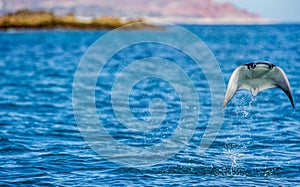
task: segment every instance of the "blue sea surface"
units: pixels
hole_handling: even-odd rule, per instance
[[[294,186],[300,184],[300,80],[300,24],[285,24],[281,25],[181,25],[203,40],[214,55],[220,66],[226,84],[236,66],[258,60],[269,61],[281,67],[288,76],[296,108],[293,109],[288,98],[282,90],[276,88],[263,91],[254,99],[248,91],[238,91],[224,111],[224,120],[216,138],[211,146],[203,153],[199,152],[198,148],[211,114],[211,95],[206,77],[200,69],[195,67],[193,60],[181,51],[162,44],[139,44],[117,51],[103,70],[107,73],[98,79],[95,90],[97,113],[106,130],[114,139],[130,146],[142,148],[158,144],[169,138],[178,126],[181,110],[180,99],[174,87],[166,81],[158,78],[142,79],[132,89],[128,101],[133,116],[142,121],[148,120],[152,115],[148,108],[151,101],[158,98],[167,103],[165,118],[161,127],[147,133],[129,131],[117,119],[111,106],[111,89],[118,72],[133,61],[153,56],[163,58],[178,64],[194,82],[199,97],[200,117],[197,128],[188,144],[174,156],[161,163],[152,166],[140,168],[117,164],[98,154],[82,136],[75,119],[72,102],[74,76],[81,59],[90,46],[99,38],[105,35],[108,31],[84,31],[46,30],[16,31],[12,30],[0,32],[0,182],[0,186],[163,186]],[[121,32],[169,32],[167,31],[134,31],[122,30]],[[107,45],[108,50],[116,46]],[[102,58],[100,52],[96,58]]]

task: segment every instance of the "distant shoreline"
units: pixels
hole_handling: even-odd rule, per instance
[[[241,19],[237,18],[225,19],[218,18],[218,19],[209,18],[177,17],[167,17],[163,18],[159,17],[149,17],[126,20],[117,17],[107,16],[103,16],[96,18],[84,19],[76,16],[72,13],[67,14],[63,16],[58,16],[53,13],[49,11],[39,10],[34,10],[22,9],[24,10],[19,10],[13,13],[8,13],[0,16],[0,31],[15,30],[110,30],[122,27],[122,29],[135,30],[164,30],[164,28],[160,27],[158,23],[171,23],[181,25],[273,25],[300,24],[300,23],[291,23],[277,22],[273,20],[263,19]],[[133,23],[136,24],[129,25]]]
[[[157,17],[145,17],[146,22],[147,21],[154,22],[161,22],[179,24],[187,24],[206,25],[251,25],[262,24],[260,25],[269,24],[274,24],[278,23],[274,20],[259,18],[208,18],[190,17],[186,17],[174,16],[172,17],[163,17],[165,18]]]
[[[104,16],[92,19],[93,20],[81,20],[77,19],[73,13],[68,14],[63,16],[58,16],[51,12],[42,10],[34,10],[22,9],[24,10],[19,10],[13,13],[9,13],[5,14],[0,17],[0,30],[7,30],[11,29],[20,30],[26,30],[53,29],[57,29],[76,30],[74,29],[83,30],[109,30],[125,26],[124,29],[131,29],[135,30],[146,29],[158,29],[158,26],[152,25],[145,23],[143,19],[139,18],[130,20],[122,20],[118,17]],[[130,24],[134,23],[136,24],[130,26]]]

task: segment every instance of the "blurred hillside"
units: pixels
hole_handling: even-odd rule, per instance
[[[148,19],[161,20],[175,22],[184,22],[190,20],[198,21],[196,19],[205,20],[215,20],[240,21],[247,20],[252,21],[259,20],[259,16],[245,10],[240,9],[229,3],[217,3],[212,0],[156,0],[152,1],[146,0],[74,0],[65,0],[61,1],[53,0],[0,0],[0,8],[2,14],[8,12],[26,8],[29,9],[45,9],[53,12],[59,15],[64,15],[70,12],[74,13],[75,15],[83,18],[96,17],[104,15],[114,16],[128,18],[142,17]]]

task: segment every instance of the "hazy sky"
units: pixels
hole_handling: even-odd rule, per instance
[[[281,21],[295,21],[300,22],[300,0],[213,0],[216,2],[223,2],[225,1],[234,3],[236,6],[241,8],[246,9],[261,16],[261,17],[275,19]]]

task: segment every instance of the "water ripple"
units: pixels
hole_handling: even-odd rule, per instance
[[[293,186],[300,183],[300,147],[299,109],[293,110],[285,94],[279,89],[266,90],[253,99],[249,92],[240,91],[228,105],[225,114],[225,119],[217,138],[206,153],[197,153],[198,148],[209,118],[211,101],[208,84],[200,69],[194,68],[192,61],[178,52],[170,52],[170,47],[158,46],[151,44],[144,46],[135,45],[111,58],[112,66],[106,69],[113,72],[121,68],[120,62],[126,57],[126,62],[153,55],[178,62],[194,81],[200,98],[201,114],[197,130],[186,147],[166,162],[149,168],[129,168],[120,166],[109,161],[96,154],[84,140],[79,132],[73,115],[72,102],[72,81],[77,66],[86,49],[105,32],[83,31],[22,31],[18,32],[0,32],[1,41],[0,50],[0,153],[0,186],[84,186],[88,185],[121,186],[133,185],[138,186],[183,186],[214,185],[243,186],[248,185]],[[300,97],[299,84],[300,54],[299,25],[249,26],[191,26],[185,26],[203,39],[219,61],[226,83],[235,67],[253,60],[269,60],[282,67],[288,75],[297,109]],[[114,118],[110,104],[110,98],[107,94],[115,77],[108,73],[103,82],[98,82],[95,90],[98,115],[111,135],[129,145],[139,147],[148,147],[167,139],[176,129],[178,116],[174,115],[180,111],[180,101],[173,88],[165,82],[154,79],[143,80],[133,88],[129,100],[132,112],[139,120],[146,120],[150,118],[149,103],[154,98],[162,98],[167,101],[167,122],[149,133],[134,132],[121,126]],[[175,142],[169,146],[176,146]],[[85,83],[79,86],[85,87]]]

